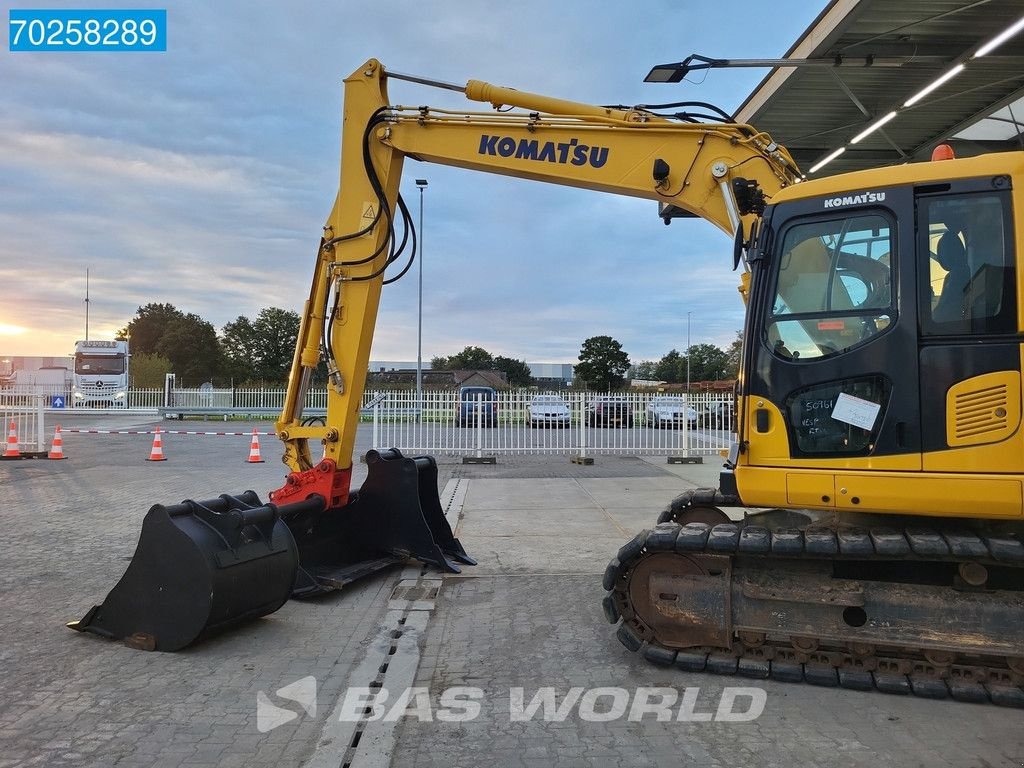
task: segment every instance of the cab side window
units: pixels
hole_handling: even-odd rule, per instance
[[[1010,226],[1009,195],[1001,192],[937,196],[919,199],[920,238],[918,245],[922,263],[921,318],[922,332],[933,335],[947,335],[1014,332],[1016,326],[1015,269]]]

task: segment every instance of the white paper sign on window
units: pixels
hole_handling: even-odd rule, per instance
[[[880,404],[859,398],[842,392],[837,398],[831,417],[836,420],[867,430],[872,429],[880,410]]]

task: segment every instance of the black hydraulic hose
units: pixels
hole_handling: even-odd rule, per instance
[[[632,106],[622,105],[606,105],[606,108],[624,110],[642,110],[657,114],[655,110],[696,107],[714,112],[716,116],[702,116],[710,120],[720,120],[731,123],[735,121],[735,117],[713,104],[701,101],[685,101],[660,104],[641,104]],[[657,116],[670,117],[679,117],[674,114],[661,114]]]
[[[661,104],[637,105],[638,109],[654,110],[661,109],[670,109],[695,107],[708,110],[714,113],[723,120],[727,122],[735,122],[735,117],[713,104],[701,101],[686,101]]]

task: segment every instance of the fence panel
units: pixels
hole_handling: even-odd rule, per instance
[[[50,401],[50,395],[28,394],[2,390],[0,394],[0,416],[3,420],[5,447],[12,422],[15,429],[19,453],[30,453],[39,454],[46,453],[47,449],[45,430],[45,409]]]
[[[639,392],[602,394],[574,392],[560,394],[520,391],[498,392],[495,418],[491,416],[490,402],[479,396],[469,405],[459,403],[455,391],[427,391],[419,402],[414,391],[367,392],[363,405],[373,424],[372,445],[376,448],[399,447],[406,451],[456,455],[532,454],[596,454],[688,456],[714,454],[727,449],[732,440],[733,420],[731,408],[721,408],[722,397],[704,394],[670,396]]]

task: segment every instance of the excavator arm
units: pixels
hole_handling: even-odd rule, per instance
[[[356,433],[380,294],[389,260],[395,255],[395,222],[406,212],[397,192],[405,158],[550,183],[648,199],[675,206],[711,222],[729,234],[735,233],[744,216],[752,217],[766,198],[800,178],[795,165],[785,150],[749,126],[729,123],[702,123],[674,120],[644,109],[596,106],[538,95],[471,80],[463,87],[390,72],[372,58],[345,80],[340,190],[324,230],[305,309],[285,404],[277,429],[285,447],[284,462],[293,470],[285,486],[272,494],[276,502],[304,498],[314,491],[328,498],[330,508],[346,504]],[[469,100],[491,104],[491,111],[469,112],[390,105],[386,88],[388,79],[408,80],[464,92]],[[310,376],[324,353],[330,370],[326,425],[302,426],[302,408]],[[308,440],[320,439],[328,465],[312,461]],[[732,188],[738,178],[744,191],[757,189],[741,209]]]
[[[317,251],[309,294],[304,307],[283,410],[276,426],[290,474],[265,505],[253,492],[151,508],[144,521],[136,556],[104,602],[68,626],[150,649],[175,650],[225,626],[275,611],[289,596],[304,597],[339,588],[361,576],[411,556],[453,572],[475,563],[452,533],[438,498],[436,465],[431,457],[406,458],[396,449],[367,452],[367,477],[357,492],[350,489],[355,440],[382,287],[405,273],[412,261],[401,259],[406,247],[415,255],[415,230],[398,188],[405,158],[539,181],[643,198],[683,209],[731,233],[762,210],[766,199],[798,179],[796,167],[784,149],[745,124],[693,122],[639,108],[593,106],[470,81],[462,87],[389,72],[376,60],[369,60],[345,80],[340,187]],[[471,101],[492,104],[489,111],[467,112],[391,105],[386,88],[388,79],[400,79],[464,92]],[[323,426],[303,419],[303,409],[314,371],[325,360],[328,372],[327,413]],[[314,460],[309,441],[320,441],[324,457]]]

